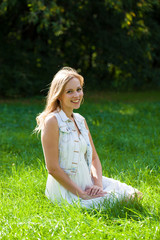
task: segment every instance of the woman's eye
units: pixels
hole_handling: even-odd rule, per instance
[[[73,91],[70,90],[68,91],[67,92],[67,93],[71,93]]]
[[[81,91],[83,89],[79,88],[78,87],[77,91]]]

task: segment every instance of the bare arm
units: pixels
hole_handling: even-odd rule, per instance
[[[89,137],[92,148],[92,159],[91,172],[92,178],[94,182],[94,185],[99,187],[100,188],[91,189],[86,192],[89,194],[94,194],[94,193],[96,194],[100,192],[102,192],[103,188],[102,181],[102,168],[101,163],[100,161],[94,145],[89,129],[87,124],[85,120],[85,125],[89,132]]]
[[[49,174],[50,174],[65,188],[74,194],[79,196],[79,197],[84,199],[88,199],[90,198],[85,191],[84,191],[76,184],[75,184],[63,170],[59,165],[59,160],[58,162],[59,156],[58,157],[59,141],[59,130],[57,120],[55,116],[52,116],[52,117],[47,120],[46,120],[44,129],[42,131],[41,138],[43,150],[45,158],[46,164]]]

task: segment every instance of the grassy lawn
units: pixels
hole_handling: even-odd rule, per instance
[[[66,204],[59,205],[51,203],[44,195],[45,187],[47,176],[40,140],[40,136],[32,135],[32,131],[35,126],[35,116],[44,109],[44,100],[38,99],[4,100],[0,99],[0,158],[1,162],[0,171],[1,188],[0,239],[47,239],[114,239],[118,240],[131,239],[160,239],[160,92],[145,92],[143,93],[90,93],[86,94],[85,103],[80,107],[79,111],[87,120],[98,153],[103,167],[103,175],[109,177],[119,180],[133,186],[143,192],[143,199],[134,201],[117,203],[112,207],[106,202],[104,207],[97,210],[86,210],[78,205],[74,206],[70,206]]]

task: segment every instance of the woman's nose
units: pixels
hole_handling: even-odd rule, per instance
[[[76,90],[74,93],[74,97],[79,97],[79,94]]]

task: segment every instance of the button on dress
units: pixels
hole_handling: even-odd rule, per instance
[[[61,110],[60,112],[51,113],[49,117],[56,116],[58,122],[59,128],[59,163],[61,168],[68,174],[72,181],[78,185],[83,190],[93,185],[90,169],[90,164],[86,156],[93,157],[89,153],[87,156],[87,152],[90,147],[88,142],[88,138],[86,137],[88,133],[87,129],[85,128],[84,119],[80,114],[74,114],[74,118],[78,127],[81,131],[81,134],[78,133],[73,122],[67,117],[65,113]],[[120,200],[125,197],[128,197],[137,192],[138,190],[129,185],[120,182],[120,181],[109,178],[103,176],[102,178],[103,190],[108,193],[104,196],[88,200],[84,200],[73,194],[63,187],[52,175],[48,174],[46,186],[45,194],[52,202],[56,201],[60,202],[66,200],[70,205],[74,202],[79,202],[84,207],[90,208],[93,207],[97,207],[103,203],[107,198],[112,204],[116,199]]]

